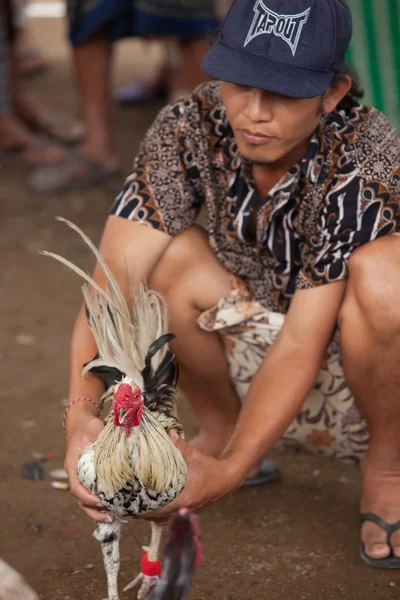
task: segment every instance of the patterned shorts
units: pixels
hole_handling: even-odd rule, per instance
[[[367,449],[368,441],[368,430],[365,422],[346,383],[341,363],[339,334],[337,330],[328,348],[315,384],[301,410],[294,421],[276,446],[280,449],[309,452],[334,458],[357,465]],[[224,344],[231,377],[239,397],[243,401],[246,395],[252,379],[270,346],[274,343],[283,325],[285,316],[268,310],[253,300],[247,287],[238,278],[232,278],[232,290],[228,297],[222,298],[215,306],[201,314],[198,320],[200,327],[206,331],[219,333]]]

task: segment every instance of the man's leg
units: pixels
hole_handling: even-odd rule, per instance
[[[83,133],[82,124],[67,116],[58,119],[41,99],[32,94],[23,82],[19,66],[19,60],[17,50],[17,38],[10,46],[10,92],[12,99],[13,112],[11,116],[14,126],[15,136],[18,129],[21,140],[25,139],[25,145],[33,145],[35,140],[31,129],[37,129],[40,133],[49,135],[60,144],[81,141]],[[65,156],[61,146],[52,150],[54,154],[56,150],[56,158],[48,164],[57,162]],[[41,153],[40,146],[35,151]]]
[[[50,145],[45,148],[38,147],[32,134],[19,120],[13,113],[12,81],[15,76],[13,72],[12,51],[6,24],[6,19],[5,6],[1,4],[0,9],[0,150],[12,150],[21,151],[23,159],[30,165],[41,165],[51,164],[60,160],[63,155],[63,149],[55,145]]]
[[[369,448],[362,466],[363,482],[361,501],[361,512],[374,512],[391,524],[400,519],[400,237],[395,235],[379,239],[364,246],[355,252],[349,263],[349,284],[340,317],[343,365],[348,384],[368,425],[370,436]],[[384,558],[392,552],[386,542],[386,533],[372,522],[363,523],[361,534],[367,556],[379,559]],[[394,554],[400,558],[400,531],[392,536],[392,549]]]
[[[221,453],[233,433],[240,410],[240,404],[230,379],[224,349],[217,333],[204,332],[197,324],[197,318],[201,312],[213,306],[222,297],[228,295],[230,290],[229,275],[219,263],[208,246],[207,235],[199,228],[193,227],[174,239],[150,279],[149,286],[163,294],[167,302],[170,318],[170,330],[178,337],[171,345],[180,366],[180,384],[197,418],[200,428],[200,433],[194,441],[195,446],[207,453],[216,456]]]

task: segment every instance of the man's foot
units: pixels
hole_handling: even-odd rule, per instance
[[[120,170],[119,161],[104,161],[96,157],[88,155],[81,149],[69,151],[63,160],[56,164],[36,170],[30,180],[31,187],[36,191],[42,193],[58,193],[73,190],[82,190],[99,185],[119,174]]]
[[[18,118],[27,126],[35,131],[46,135],[60,143],[67,144],[74,144],[80,142],[85,136],[86,129],[83,123],[65,115],[54,113],[47,108],[38,100],[28,92],[24,90],[14,98],[15,112]]]
[[[394,523],[400,519],[400,460],[378,461],[367,457],[362,466],[362,474],[363,480],[361,502],[361,513],[374,513],[389,524]],[[371,558],[381,560],[391,555],[400,558],[400,531],[393,533],[390,547],[387,543],[387,533],[375,523],[367,521],[362,524],[361,531],[361,540],[364,545],[364,553]]]
[[[49,142],[32,134],[12,115],[8,115],[0,118],[0,151],[18,154],[27,165],[34,166],[45,166],[52,165],[58,162],[63,158],[65,151],[62,147],[55,143]]]

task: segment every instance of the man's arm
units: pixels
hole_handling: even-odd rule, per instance
[[[181,450],[188,465],[188,479],[185,489],[173,503],[150,516],[162,520],[183,506],[195,510],[216,500],[240,486],[250,470],[284,433],[302,406],[317,377],[325,351],[333,333],[344,294],[345,282],[341,281],[308,290],[300,290],[296,292],[282,329],[277,340],[267,354],[253,380],[240,415],[235,433],[219,460],[202,455],[180,439],[174,439],[176,446]]]
[[[172,238],[166,234],[140,224],[114,216],[109,216],[100,245],[100,250],[124,294],[129,295],[129,278],[135,283],[148,279],[152,271],[168,246]],[[83,401],[73,405],[68,412],[66,423],[66,432],[67,444],[65,462],[65,468],[69,476],[71,492],[77,497],[86,513],[93,519],[105,521],[108,516],[104,513],[99,513],[98,509],[103,508],[99,500],[84,488],[77,479],[76,469],[81,449],[94,442],[103,427],[102,421],[96,417],[96,409],[91,403]],[[82,377],[83,365],[94,357],[97,352],[97,348],[88,324],[83,305],[74,324],[70,350],[70,381],[69,400],[72,401],[79,397],[88,397],[98,402],[105,386],[98,377],[90,372]],[[95,267],[93,278],[101,287],[105,288],[106,280],[101,267]]]
[[[314,383],[319,371],[323,357],[332,335],[335,326],[345,290],[345,282],[341,281],[309,290],[300,290],[296,292],[282,329],[275,344],[271,347],[252,382],[237,425],[236,431],[223,455],[233,466],[243,480],[250,469],[276,442],[284,433],[298,413]]]

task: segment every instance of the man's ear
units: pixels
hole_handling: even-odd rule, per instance
[[[348,74],[344,74],[334,78],[331,84],[324,94],[323,101],[323,113],[329,113],[333,111],[344,97],[348,94],[352,86],[352,79]]]

